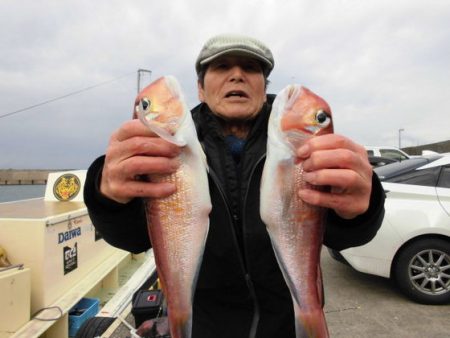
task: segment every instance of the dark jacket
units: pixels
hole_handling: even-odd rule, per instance
[[[197,284],[194,303],[193,338],[221,337],[248,338],[251,330],[256,330],[256,338],[295,337],[293,307],[291,297],[275,258],[268,234],[259,214],[259,190],[266,149],[268,119],[273,99],[273,95],[268,95],[268,101],[256,119],[246,142],[244,150],[239,162],[233,158],[221,133],[218,121],[205,104],[198,105],[192,112],[197,129],[199,139],[203,146],[208,160],[210,193],[213,207],[210,216],[210,228]],[[97,188],[105,157],[101,157],[92,164],[88,171],[85,188],[85,202],[94,225],[108,243],[132,252],[141,252],[150,248],[142,199],[136,199],[124,206],[101,196]],[[324,244],[331,248],[338,250],[367,243],[374,237],[381,223],[384,212],[384,194],[379,180],[374,173],[370,207],[366,213],[350,221],[339,218],[333,211],[328,211]]]

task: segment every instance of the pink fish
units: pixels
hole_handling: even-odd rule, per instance
[[[333,132],[330,108],[326,102],[306,88],[296,85],[291,85],[282,90],[275,99],[269,123],[268,133],[267,156],[263,173],[261,187],[261,216],[266,226],[279,264],[293,300],[296,323],[296,337],[329,337],[327,326],[322,307],[323,294],[320,267],[320,255],[323,238],[325,209],[305,204],[298,196],[298,191],[309,184],[303,180],[303,166],[295,154],[295,150],[311,137]]]
[[[179,156],[180,166],[176,173],[165,175],[150,174],[148,179],[153,182],[174,182],[178,190],[172,195],[164,198],[146,200],[146,208],[148,229],[154,252],[158,274],[162,284],[163,291],[167,300],[170,329],[172,338],[190,338],[192,325],[192,304],[196,281],[201,263],[209,227],[209,215],[211,208],[207,175],[206,159],[201,146],[197,138],[196,130],[191,115],[184,101],[179,84],[174,77],[164,77],[155,81],[147,87],[143,89],[136,99],[136,112],[142,122],[163,139],[183,147]]]

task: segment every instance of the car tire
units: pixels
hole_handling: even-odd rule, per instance
[[[439,238],[427,238],[412,242],[402,249],[398,255],[395,262],[393,272],[394,280],[401,291],[411,299],[419,303],[437,305],[450,303],[450,242]]]
[[[108,328],[116,319],[112,317],[93,317],[86,320],[80,327],[75,336],[75,338],[94,338],[99,336],[105,332]]]

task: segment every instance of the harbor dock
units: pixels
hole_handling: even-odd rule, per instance
[[[69,171],[66,169],[0,169],[0,185],[45,185],[47,182],[48,174],[52,172]]]

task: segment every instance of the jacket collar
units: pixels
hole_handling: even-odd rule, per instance
[[[191,110],[192,115],[195,123],[198,135],[200,142],[201,142],[207,134],[212,133],[216,136],[223,139],[219,124],[218,119],[211,111],[207,104],[203,103],[200,103]],[[248,138],[249,140],[254,133],[262,127],[265,128],[269,117],[273,102],[276,96],[273,94],[266,94],[267,99],[266,102],[260,112],[259,112]]]

